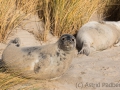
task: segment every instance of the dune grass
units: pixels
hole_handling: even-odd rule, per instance
[[[44,19],[45,25],[45,30],[43,40],[46,40],[47,33],[50,32],[54,35],[57,36],[61,36],[63,34],[67,33],[71,34],[75,34],[78,29],[84,24],[89,21],[90,18],[92,14],[96,11],[97,11],[98,8],[102,10],[102,7],[103,9],[106,3],[105,0],[104,1],[98,0],[83,0],[85,1],[81,0],[41,0],[40,7],[42,7],[41,10],[42,13],[44,13],[39,15]]]
[[[35,7],[37,2],[35,1],[37,0],[0,0],[0,41],[5,41],[9,35],[12,30],[18,26],[23,19],[32,13],[36,12],[34,11],[36,7]]]
[[[7,38],[13,29],[17,27],[25,17],[29,16],[30,14],[38,13],[39,17],[45,24],[45,29],[43,33],[41,34],[40,35],[41,40],[45,41],[46,39],[47,34],[50,32],[54,35],[56,36],[60,36],[65,33],[74,34],[75,34],[78,29],[85,23],[86,23],[94,12],[99,8],[104,7],[105,1],[107,0],[103,0],[101,3],[101,0],[63,0],[0,0],[0,41],[6,41]]]
[[[26,79],[24,79],[10,75],[11,74],[1,73],[0,74],[0,90],[4,90],[8,89],[8,88],[18,84],[26,81]]]
[[[120,1],[119,0],[115,0],[111,2],[110,0],[70,0],[0,0],[0,42],[6,41],[6,40],[13,29],[17,27],[24,19],[25,18],[32,14],[37,13],[42,21],[43,21],[45,25],[45,29],[43,33],[40,33],[39,37],[37,38],[41,38],[38,40],[41,40],[46,41],[46,37],[49,32],[50,32],[54,35],[59,37],[60,36],[63,34],[67,33],[71,34],[75,34],[80,27],[87,22],[88,22],[92,14],[96,11],[97,11],[98,15],[102,15],[100,14],[103,13],[102,17],[104,18],[102,19],[108,20],[109,17],[117,18],[118,21],[119,19],[119,14],[116,12],[119,12],[119,5]],[[110,15],[112,11],[114,11],[113,15]],[[115,6],[112,8],[113,4]],[[116,6],[117,4],[117,8]]]

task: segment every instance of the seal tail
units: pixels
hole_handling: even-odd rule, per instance
[[[9,44],[10,45],[11,44],[15,44],[18,48],[20,45],[20,39],[18,37],[16,38],[15,39],[10,41]]]

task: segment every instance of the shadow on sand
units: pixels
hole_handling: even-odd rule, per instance
[[[3,62],[1,58],[0,59],[0,72],[5,72],[6,71],[4,62]]]

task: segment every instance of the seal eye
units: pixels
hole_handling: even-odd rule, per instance
[[[63,42],[65,39],[66,38],[62,38]]]
[[[71,40],[74,42],[74,39]]]

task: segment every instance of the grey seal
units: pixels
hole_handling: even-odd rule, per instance
[[[76,36],[76,42],[77,46],[76,44],[79,53],[82,54],[84,54],[88,56],[90,54],[91,50],[97,50],[99,51],[104,50],[113,46],[119,46],[120,44],[120,21],[116,22],[112,21],[104,21],[102,22],[92,21],[90,22],[89,22],[83,25],[79,30]]]
[[[5,64],[5,67],[12,72],[13,72],[27,78],[40,79],[50,79],[59,77],[66,72],[66,71],[69,67],[71,62],[74,57],[76,44],[76,40],[75,37],[69,34],[63,34],[56,43],[42,46],[28,47],[20,47],[20,42],[19,38],[15,38],[15,39],[10,41],[10,42],[6,48],[3,52],[2,56],[2,60]]]

